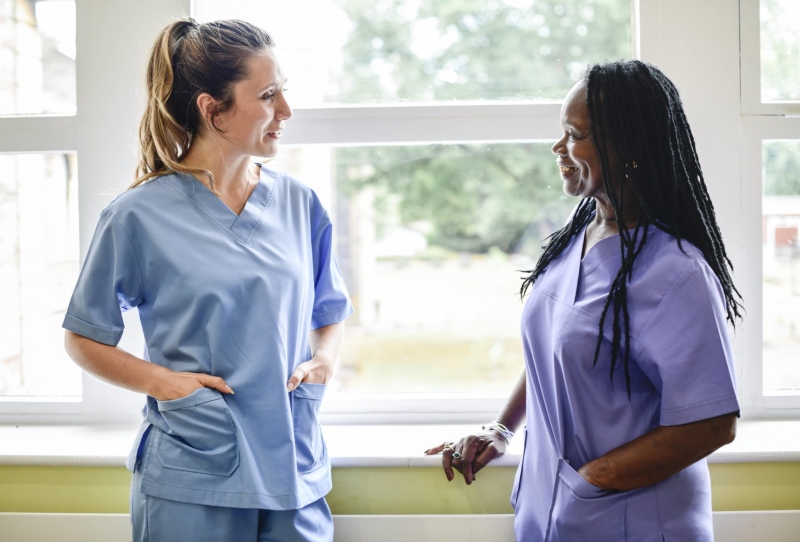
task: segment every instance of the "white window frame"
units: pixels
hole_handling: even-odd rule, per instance
[[[800,113],[800,104],[760,104],[758,0],[741,0],[739,5],[729,0],[631,0],[635,57],[657,64],[678,84],[692,125],[726,242],[736,268],[735,279],[744,296],[748,315],[735,334],[734,347],[744,416],[800,416],[800,397],[771,397],[761,394],[761,268],[760,208],[761,194],[760,167],[762,138],[800,138],[800,120],[784,116]],[[77,115],[68,116],[0,117],[0,152],[78,152],[81,262],[85,256],[101,209],[132,181],[136,130],[143,103],[143,75],[146,54],[157,32],[173,18],[192,12],[191,0],[152,0],[108,2],[101,0],[77,0]],[[480,142],[552,141],[560,137],[560,103],[461,103],[298,108],[284,139],[284,145],[360,145]],[[505,402],[506,394],[412,394],[330,395],[324,405],[323,420],[329,423],[470,423],[491,420]],[[83,400],[71,401],[0,399],[0,423],[61,423],[132,422],[138,420],[142,397],[83,375]],[[122,346],[135,353],[142,351],[134,310],[126,315],[127,330]],[[696,76],[695,69],[711,70],[722,86],[710,91]],[[719,136],[709,127],[721,118],[723,127]],[[712,59],[717,44],[724,50],[723,59]],[[686,63],[688,50],[696,51],[696,63]],[[118,32],[119,21],[125,21],[125,32]],[[741,160],[729,159],[741,150]]]
[[[762,102],[761,86],[760,5],[760,0],[740,0],[741,72],[741,164],[742,186],[742,217],[744,246],[752,249],[753,260],[744,264],[743,286],[750,294],[746,300],[747,313],[760,316],[764,311],[762,291],[763,273],[761,245],[762,225],[763,178],[762,148],[764,140],[787,139],[800,139],[800,100],[773,102]],[[766,395],[763,390],[763,328],[759,317],[756,325],[748,325],[744,333],[744,377],[740,385],[743,407],[755,417],[764,418],[795,418],[800,416],[800,395]]]

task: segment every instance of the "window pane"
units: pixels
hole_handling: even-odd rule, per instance
[[[764,181],[763,216],[763,365],[764,391],[768,393],[797,393],[800,389],[800,303],[800,245],[797,240],[800,222],[800,140],[786,141],[764,141],[763,147]]]
[[[800,100],[800,3],[796,0],[760,0],[761,52],[761,89],[762,101]]]
[[[76,112],[76,77],[75,73],[76,41],[75,0],[0,0],[0,115],[39,114],[67,114]]]
[[[533,0],[302,0],[291,2],[253,2],[249,0],[195,0],[196,17],[202,21],[230,18],[245,19],[269,31],[276,41],[278,55],[289,81],[291,105],[309,106],[327,103],[363,103],[422,102],[452,100],[528,100],[561,99],[590,63],[631,56],[631,0],[560,0],[556,2]]]
[[[79,269],[76,154],[0,154],[0,300],[0,396],[81,396],[81,373],[77,366],[69,360],[64,350],[61,325]]]
[[[334,217],[338,258],[357,312],[348,321],[348,331],[334,387],[345,392],[508,392],[524,369],[519,327],[522,304],[519,297],[521,270],[532,269],[544,238],[564,223],[576,201],[565,196],[549,143],[438,145],[331,148],[309,147],[287,149],[269,166],[290,171],[312,181]]]

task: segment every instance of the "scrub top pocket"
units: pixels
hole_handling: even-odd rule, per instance
[[[320,407],[327,385],[321,384],[302,383],[290,394],[294,429],[297,469],[300,474],[308,473],[322,465],[321,461],[323,449],[322,435],[318,420],[318,415]]]
[[[227,405],[220,392],[210,388],[200,388],[185,397],[169,401],[158,401],[158,408],[169,429],[168,431],[159,431],[156,450],[160,463],[167,468],[220,476],[229,476],[239,465],[239,454],[236,439],[236,431]]]
[[[619,542],[625,540],[625,494],[604,490],[589,483],[563,459],[559,459],[558,472],[549,526],[546,539],[547,542],[568,542],[582,540],[591,540],[595,542]]]

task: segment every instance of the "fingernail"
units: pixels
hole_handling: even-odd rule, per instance
[[[431,449],[427,449],[422,453],[425,455],[427,455],[430,450]]]
[[[287,388],[288,391],[292,391],[294,387],[294,384],[292,383],[288,383]]]
[[[229,386],[226,385],[226,388],[230,394],[235,394],[234,390]]]

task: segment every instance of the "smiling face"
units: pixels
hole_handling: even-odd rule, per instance
[[[552,152],[556,155],[564,186],[564,191],[567,195],[585,197],[600,197],[605,195],[602,179],[600,159],[594,145],[591,133],[591,125],[587,103],[587,88],[582,80],[570,90],[562,106],[561,113],[561,121],[564,132],[561,138],[552,146]]]
[[[249,77],[234,84],[232,89],[234,104],[230,110],[217,116],[214,123],[223,133],[225,141],[232,147],[227,150],[240,154],[268,158],[276,155],[286,120],[292,117],[292,111],[287,102],[284,93],[286,80],[281,71],[272,49],[266,49],[261,54],[251,57],[247,63]]]

